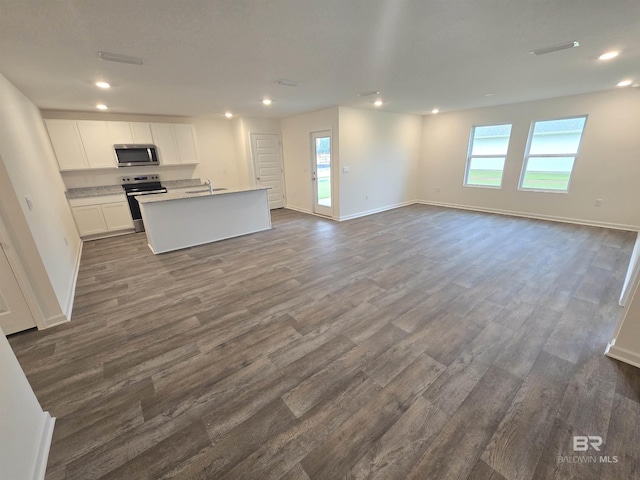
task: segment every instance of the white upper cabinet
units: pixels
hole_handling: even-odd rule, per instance
[[[112,144],[152,144],[153,140],[149,123],[133,122],[106,122],[109,133],[110,140]]]
[[[160,165],[176,165],[181,163],[176,142],[173,125],[172,124],[152,123],[151,126],[151,130],[153,138],[153,143],[156,145],[158,153]]]
[[[179,155],[180,163],[185,164],[194,164],[198,163],[197,153],[196,151],[195,128],[193,125],[185,124],[173,124],[174,132]]]
[[[109,137],[111,144],[130,144],[134,143],[131,126],[130,122],[106,122],[107,129],[109,134]]]
[[[118,168],[113,145],[118,144],[153,144],[157,146],[160,165],[198,164],[195,130],[195,126],[188,124],[178,124],[160,123],[83,121],[50,119],[45,122],[61,170],[81,170],[95,168]]]
[[[76,121],[68,120],[44,120],[61,170],[89,169],[89,165],[81,139]]]
[[[77,123],[83,145],[90,168],[106,168],[117,167],[117,163],[114,152],[113,145],[110,140],[108,130],[105,122],[93,121],[79,121]]]
[[[151,129],[149,123],[130,123],[130,126],[133,137],[133,144],[153,144],[153,139]]]

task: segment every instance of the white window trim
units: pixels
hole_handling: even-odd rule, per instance
[[[511,141],[511,132],[510,130],[507,148],[507,153],[504,155],[472,155],[473,143],[475,135],[475,131],[477,127],[483,127],[503,125],[510,125],[513,129],[513,123],[497,123],[495,124],[483,124],[473,125],[470,131],[470,136],[468,144],[468,150],[464,175],[463,180],[463,187],[490,189],[498,190],[502,189],[504,177],[504,171],[506,164],[506,158],[508,154],[510,141]],[[468,182],[469,168],[472,158],[503,158],[504,161],[499,186],[470,184]]]
[[[528,192],[552,193],[557,194],[568,194],[570,189],[576,164],[582,147],[582,142],[588,119],[588,114],[582,115],[575,115],[564,117],[537,120],[533,120],[530,126],[528,138],[526,146],[523,164],[518,185],[518,190]],[[584,118],[585,120],[580,137],[576,153],[533,154],[529,154],[531,145],[533,138],[533,134],[536,122],[541,122],[571,119],[576,119],[578,118]],[[524,178],[527,170],[527,166],[530,158],[553,158],[555,157],[563,157],[561,158],[573,157],[574,159],[566,190],[534,188],[529,188],[523,187]]]

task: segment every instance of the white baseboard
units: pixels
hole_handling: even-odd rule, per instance
[[[344,221],[348,220],[362,217],[386,211],[411,205],[417,203],[414,199],[410,201],[408,201],[392,205],[382,207],[366,211],[348,215],[338,217],[338,221]]]
[[[63,312],[66,316],[66,320],[69,321],[71,318],[77,282],[79,272],[82,253],[84,242],[85,241],[81,240],[76,255],[76,259],[75,263],[74,274],[71,283],[70,292],[66,307]],[[62,320],[54,324],[56,325],[61,323],[65,323]],[[54,326],[49,324],[49,321],[47,321],[48,326]]]
[[[506,210],[487,208],[457,204],[419,200],[414,203],[458,209],[505,215],[512,216],[535,219],[574,224],[589,226],[600,227],[629,231],[640,231],[640,226],[636,225],[629,225],[594,221],[556,216],[544,215]]]
[[[640,353],[633,352],[629,350],[619,347],[615,347],[615,340],[611,340],[613,341],[608,345],[606,350],[605,355],[636,367],[640,369]]]
[[[312,211],[289,205],[285,205],[285,207],[284,208],[302,213],[309,214],[313,214],[313,212]]]
[[[47,411],[43,412],[42,423],[37,441],[37,452],[34,459],[32,479],[37,480],[43,480],[45,476],[47,464],[53,433],[55,421],[55,417],[52,417]]]
[[[336,219],[342,221],[365,216],[415,204],[429,205],[471,211],[534,219],[581,225],[614,229],[628,231],[640,232],[640,226],[594,221],[564,217],[545,215],[499,209],[486,208],[466,205],[422,200],[413,200],[398,204],[340,217]],[[312,211],[288,205],[283,208],[285,208],[307,214],[315,215]],[[329,218],[325,216],[320,216],[323,218]]]
[[[320,218],[335,220],[338,220],[334,217],[325,215],[321,215],[309,210],[303,209],[296,207],[289,206],[285,206],[284,208],[306,214],[316,216]]]
[[[46,324],[46,328],[49,328],[57,326],[66,323],[70,322],[70,317],[67,317],[65,313],[62,313],[45,319]]]

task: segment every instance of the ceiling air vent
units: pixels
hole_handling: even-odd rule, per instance
[[[300,85],[301,85],[301,83],[296,81],[284,79],[279,79],[274,82],[274,84],[291,87],[296,87]]]
[[[99,52],[99,58],[106,61],[136,65],[141,65],[144,63],[144,59],[137,57],[129,56],[125,55],[106,52]]]
[[[357,96],[364,97],[366,97],[374,95],[378,95],[382,92],[374,90],[373,90],[369,91],[362,92],[357,94]]]
[[[559,51],[574,48],[580,45],[578,41],[573,41],[565,43],[538,49],[528,52],[537,56]]]

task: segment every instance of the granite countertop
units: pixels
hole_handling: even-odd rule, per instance
[[[120,194],[124,195],[124,191],[121,185],[109,185],[105,186],[90,187],[76,188],[70,188],[66,191],[66,195],[67,199],[82,198],[100,196],[107,195]]]
[[[162,186],[166,187],[167,189],[186,188],[195,186],[199,186],[204,185],[199,177],[194,179],[171,180],[165,181],[161,181]]]
[[[104,186],[72,188],[67,189],[66,195],[67,199],[94,197],[98,196],[109,195],[124,193],[122,185],[108,185]],[[200,178],[193,179],[187,179],[175,180],[161,181],[161,184],[169,190],[179,188],[198,187],[203,185]]]
[[[196,185],[193,193],[183,191],[175,192],[170,192],[163,194],[150,195],[138,198],[138,203],[143,204],[179,200],[190,199],[202,197],[207,197],[230,194],[270,189],[273,187],[264,187],[228,190],[224,189],[222,190],[214,191],[213,194],[210,193],[207,185]]]

